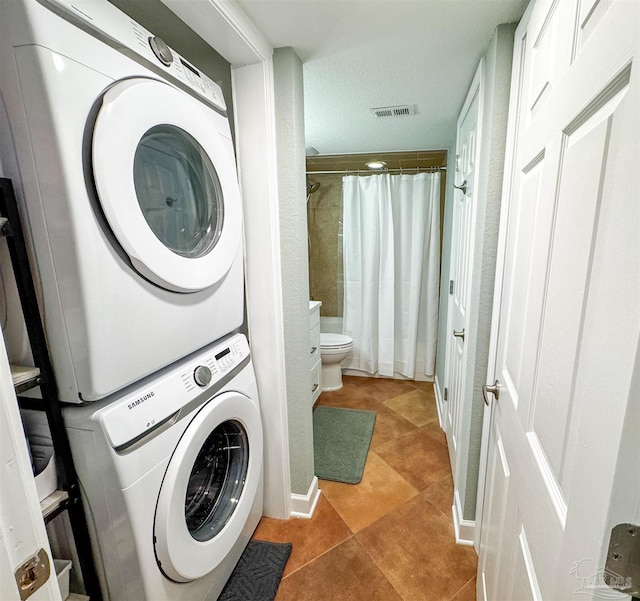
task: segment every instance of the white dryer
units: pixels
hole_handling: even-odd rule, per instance
[[[43,313],[61,400],[76,403],[100,399],[240,328],[244,317],[242,233],[242,213],[232,141],[221,88],[157,38],[105,0],[16,0],[3,4],[0,33],[0,158],[5,175],[12,178],[33,248],[42,295]]]
[[[63,412],[81,486],[89,509],[91,535],[105,600],[195,601],[216,600],[261,517],[263,440],[259,403],[247,341],[243,335],[235,335],[126,390],[126,394],[81,407],[68,407]]]

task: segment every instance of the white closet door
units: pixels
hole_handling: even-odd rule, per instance
[[[640,332],[640,274],[639,144],[638,3],[629,1],[541,0],[531,5],[516,33],[500,251],[503,263],[495,301],[500,304],[493,325],[497,351],[495,373],[489,374],[488,383],[499,380],[499,397],[493,404],[479,565],[478,598],[487,600],[590,599],[603,594],[610,598],[623,598],[605,587],[602,575],[609,535],[608,514],[616,500],[613,485],[618,461],[638,461],[618,455],[628,403],[638,399],[638,383],[633,377]]]
[[[445,412],[445,426],[454,481],[458,473],[458,450],[461,434],[465,393],[466,346],[465,341],[469,336],[469,309],[473,261],[476,189],[480,143],[479,144],[484,64],[484,59],[479,66],[458,119],[456,150],[457,154],[454,184],[452,239],[448,313],[446,372],[447,402]]]
[[[0,336],[0,480],[2,484],[0,488],[0,578],[3,601],[17,601],[21,599],[14,575],[15,570],[41,550],[47,557],[50,564],[50,575],[47,581],[29,597],[29,601],[60,601],[61,599],[51,552],[37,495],[36,488],[14,390],[3,337]]]

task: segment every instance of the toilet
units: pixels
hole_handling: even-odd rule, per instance
[[[324,333],[320,332],[320,345],[322,368],[321,381],[322,391],[333,391],[341,389],[343,385],[342,380],[341,362],[346,358],[351,351],[353,346],[353,339],[346,335],[334,333]]]

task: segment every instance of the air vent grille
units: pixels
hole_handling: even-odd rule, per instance
[[[417,114],[416,105],[398,105],[395,106],[372,108],[369,111],[376,117],[397,117],[408,116]]]

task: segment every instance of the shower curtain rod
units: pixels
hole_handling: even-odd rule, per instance
[[[332,171],[307,171],[305,175],[326,175],[330,174],[355,175],[373,175],[383,173],[397,173],[401,174],[406,173],[430,173],[438,171],[445,171],[448,169],[444,166],[432,167],[396,168],[382,169],[378,170],[366,169],[352,169]]]

